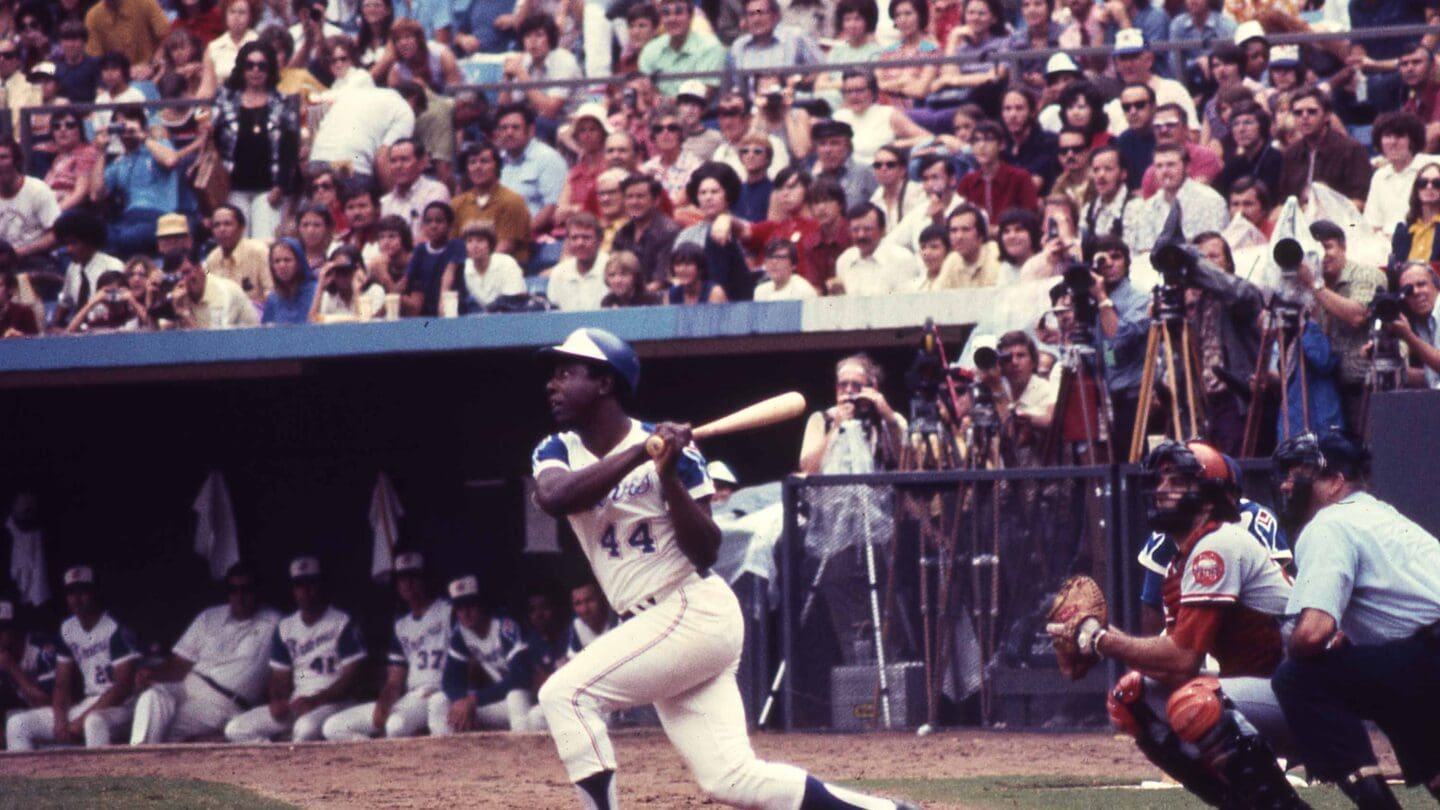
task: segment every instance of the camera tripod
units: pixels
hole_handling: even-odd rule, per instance
[[[1268,373],[1270,355],[1278,350],[1279,360],[1282,423],[1283,439],[1291,438],[1289,418],[1289,370],[1292,360],[1297,360],[1303,423],[1310,426],[1307,374],[1300,339],[1302,314],[1296,306],[1282,302],[1277,294],[1271,299],[1266,309],[1266,322],[1262,331],[1258,356],[1250,386],[1251,400],[1246,416],[1241,449],[1241,457],[1252,457],[1256,454],[1261,424],[1266,412],[1263,380]]]
[[[1199,436],[1204,417],[1202,408],[1204,400],[1196,388],[1202,384],[1189,324],[1185,314],[1183,291],[1167,285],[1154,288],[1155,315],[1149,327],[1135,420],[1132,432],[1129,457],[1130,463],[1139,463],[1144,456],[1149,414],[1156,396],[1157,374],[1164,374],[1164,384],[1171,397],[1170,437],[1180,441]]]
[[[1098,354],[1090,341],[1091,335],[1087,329],[1080,327],[1073,330],[1070,340],[1063,346],[1060,364],[1061,374],[1054,409],[1054,417],[1042,447],[1041,462],[1051,466],[1080,460],[1089,465],[1108,463],[1112,457],[1112,405],[1105,384]],[[1083,453],[1083,457],[1065,453],[1070,447]]]

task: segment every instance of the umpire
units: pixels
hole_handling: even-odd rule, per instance
[[[1440,541],[1363,489],[1370,455],[1347,436],[1304,434],[1281,445],[1274,453],[1284,522],[1301,528],[1294,550],[1298,573],[1286,613],[1299,618],[1288,644],[1289,656],[1273,675],[1272,685],[1303,760],[1314,777],[1336,782],[1361,810],[1401,808],[1380,773],[1364,720],[1373,720],[1391,741],[1408,785],[1423,783],[1440,799],[1440,632]]]

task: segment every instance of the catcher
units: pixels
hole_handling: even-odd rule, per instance
[[[1216,807],[1306,808],[1286,779],[1266,738],[1286,740],[1285,723],[1268,680],[1283,656],[1281,624],[1292,585],[1283,570],[1239,524],[1235,504],[1225,491],[1232,483],[1230,470],[1219,451],[1205,443],[1166,441],[1149,454],[1145,465],[1153,490],[1147,516],[1151,527],[1176,539],[1177,549],[1162,586],[1166,634],[1139,638],[1110,626],[1103,594],[1093,580],[1076,577],[1061,587],[1047,624],[1064,674],[1078,679],[1101,657],[1110,657],[1132,668],[1114,685],[1106,704],[1115,727],[1134,736],[1146,757],[1204,801]],[[1200,674],[1207,653],[1219,661],[1219,678]]]

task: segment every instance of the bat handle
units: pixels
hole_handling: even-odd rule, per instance
[[[652,435],[645,441],[645,448],[649,456],[653,459],[657,458],[664,452],[667,443],[664,439],[657,435]]]

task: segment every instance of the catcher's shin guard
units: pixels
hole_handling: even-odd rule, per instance
[[[1277,763],[1275,755],[1265,740],[1241,721],[1241,716],[1220,689],[1219,681],[1212,677],[1200,677],[1192,680],[1174,692],[1167,702],[1167,718],[1176,735],[1199,750],[1202,761],[1212,773],[1218,774],[1227,786],[1234,806],[1271,810],[1292,810],[1309,807],[1298,796]]]
[[[1156,715],[1143,699],[1143,678],[1138,672],[1130,671],[1120,678],[1107,696],[1107,709],[1113,724],[1118,730],[1136,737],[1137,746],[1146,758],[1200,799],[1211,806],[1226,807],[1230,797],[1224,783],[1205,766],[1172,730],[1164,718]]]
[[[1401,806],[1385,780],[1378,767],[1372,766],[1356,771],[1340,782],[1339,787],[1356,806],[1358,810],[1401,810]]]

